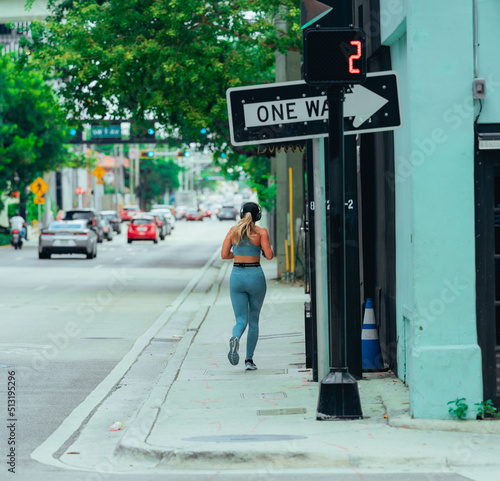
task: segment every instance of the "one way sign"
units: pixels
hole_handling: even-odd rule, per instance
[[[328,136],[328,106],[325,89],[308,86],[304,81],[297,81],[227,89],[227,94],[231,139],[233,145],[250,145],[271,143]],[[393,130],[402,126],[399,97],[398,76],[395,70],[368,74],[364,85],[354,85],[346,89],[344,108],[344,131],[346,135],[352,134]]]

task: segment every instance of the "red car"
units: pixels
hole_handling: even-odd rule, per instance
[[[144,215],[135,215],[130,221],[128,227],[127,237],[129,245],[132,241],[143,240],[152,240],[155,244],[158,243],[159,232],[158,227],[153,217]]]
[[[135,205],[127,205],[129,206],[124,206],[123,210],[120,211],[120,217],[122,222],[125,222],[130,220],[137,214],[141,212],[139,206]]]
[[[188,221],[197,221],[195,220],[203,221],[204,215],[204,213],[198,209],[188,209],[186,213],[185,214],[185,219]]]

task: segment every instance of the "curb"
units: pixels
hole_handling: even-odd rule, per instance
[[[41,444],[31,453],[31,458],[42,463],[60,467],[63,463],[53,455],[60,449],[59,439],[68,439],[80,430],[86,418],[113,392],[116,385],[125,375],[151,341],[168,323],[173,315],[186,300],[216,261],[221,251],[216,250],[197,275],[190,281],[179,295],[158,317],[148,330],[138,338],[133,346],[109,374],[85,399],[81,404],[77,406],[57,429]],[[51,463],[47,463],[47,459],[51,459]]]
[[[147,444],[147,440],[153,429],[161,408],[155,400],[161,399],[164,401],[177,377],[185,358],[198,331],[205,319],[211,306],[218,297],[221,285],[231,264],[223,263],[216,280],[204,297],[209,303],[201,307],[188,325],[185,333],[177,345],[165,369],[147,398],[137,412],[136,416],[124,433],[117,445],[114,452],[116,456],[148,457],[160,462],[166,455],[165,450],[157,450]],[[215,263],[215,259],[210,263],[210,267]],[[169,314],[170,318],[175,312]],[[203,278],[200,275],[199,281]]]

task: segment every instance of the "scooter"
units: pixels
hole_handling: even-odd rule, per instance
[[[21,232],[19,230],[15,229],[12,231],[11,238],[11,244],[16,250],[22,248],[23,241],[21,236]]]

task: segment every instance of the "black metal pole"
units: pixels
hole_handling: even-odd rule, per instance
[[[344,189],[345,183],[343,115],[344,87],[328,87],[327,95],[329,114],[329,150],[328,183],[330,207],[329,238],[330,236],[329,248],[330,270],[329,275],[330,291],[330,367],[343,367],[347,366],[345,348],[346,344],[345,333],[345,242]]]
[[[330,306],[330,371],[321,382],[317,412],[317,420],[354,419],[362,418],[362,411],[357,383],[354,377],[350,374],[347,366],[346,313],[346,266],[345,233],[345,180],[343,114],[344,87],[328,87],[327,95],[329,114],[329,187],[330,211],[329,236],[329,282],[331,287]]]

